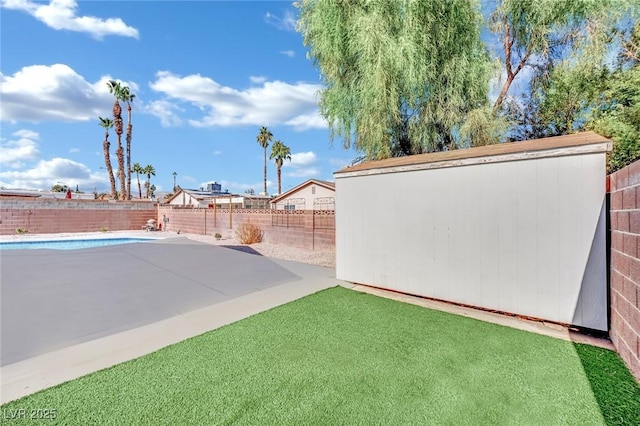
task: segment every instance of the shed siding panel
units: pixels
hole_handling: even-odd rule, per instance
[[[337,277],[341,279],[471,305],[603,330],[607,327],[606,268],[604,222],[605,153],[596,153],[403,172],[336,177],[336,229]]]

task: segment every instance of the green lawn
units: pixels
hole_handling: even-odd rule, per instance
[[[640,424],[640,389],[615,353],[364,294],[338,287],[332,288],[142,357],[58,386],[2,406],[4,418],[21,409],[56,409],[56,420],[41,421],[37,424],[189,425],[222,424],[360,424],[539,425]]]

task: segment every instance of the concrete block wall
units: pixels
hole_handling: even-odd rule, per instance
[[[264,241],[269,243],[310,249],[335,251],[335,223],[333,214],[322,213],[321,225],[316,226],[316,222],[321,223],[318,219],[314,220],[314,211],[300,211],[290,215],[291,226],[274,226],[272,215],[276,214],[269,210],[240,209],[231,211],[231,216],[228,209],[215,209],[181,208],[169,206],[159,206],[158,213],[158,219],[160,223],[165,214],[169,219],[167,230],[206,235],[214,235],[219,232],[224,238],[234,237],[237,226],[242,223],[251,223],[259,225],[264,230]]]
[[[638,381],[640,381],[640,160],[616,172],[609,176],[611,244],[610,281],[611,314],[610,335],[612,341],[618,352]]]
[[[120,230],[140,230],[147,220],[156,218],[156,205],[150,203],[128,202],[114,202],[94,200],[43,199],[27,200],[21,198],[3,197],[0,201],[0,235],[9,235],[16,234],[16,229],[21,228],[32,234],[37,233],[86,232],[96,232],[105,228],[111,231]]]

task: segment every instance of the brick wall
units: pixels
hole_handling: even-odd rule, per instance
[[[211,209],[185,208],[173,206],[158,206],[158,221],[161,222],[165,214],[169,219],[167,230],[206,235],[214,235],[219,232],[225,238],[234,236],[237,225],[245,222],[260,225],[264,232],[264,241],[280,245],[286,245],[303,248],[334,251],[335,247],[335,222],[333,211],[315,212],[310,210],[287,213],[267,210],[240,209],[231,211],[231,217],[228,209]]]
[[[640,381],[640,160],[631,165],[609,176],[610,200],[611,248],[610,282],[611,286],[611,315],[610,336],[618,352],[627,365],[634,376]]]
[[[16,234],[16,228],[26,229],[30,233],[93,232],[106,228],[111,231],[118,230],[140,230],[147,220],[156,217],[156,205],[146,202],[113,202],[98,200],[38,199],[26,199],[18,197],[2,197],[0,201],[0,235],[7,235]]]

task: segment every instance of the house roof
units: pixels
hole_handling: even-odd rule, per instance
[[[519,154],[523,158],[527,158],[523,154],[542,151],[582,147],[598,144],[607,144],[607,147],[595,148],[597,152],[611,150],[610,140],[594,132],[583,132],[569,135],[537,139],[519,142],[506,143],[448,151],[399,157],[367,162],[348,167],[334,173],[334,175],[377,169],[415,166],[436,163],[448,166],[460,165],[471,162],[465,160],[483,157],[513,156]]]
[[[290,195],[312,184],[315,184],[326,188],[335,191],[335,183],[333,182],[321,180],[314,179],[310,179],[306,181],[272,199],[270,202],[272,203],[276,203],[286,198]]]
[[[236,194],[224,192],[220,192],[202,191],[198,190],[181,188],[175,194],[165,201],[165,203],[169,203],[177,197],[184,192],[184,193],[198,201],[211,200],[215,198],[240,197],[247,199],[257,200],[258,199],[271,199],[270,196],[243,194]]]
[[[39,194],[34,191],[24,190],[0,190],[0,196],[24,197],[33,198],[37,198],[42,196],[42,194]]]

